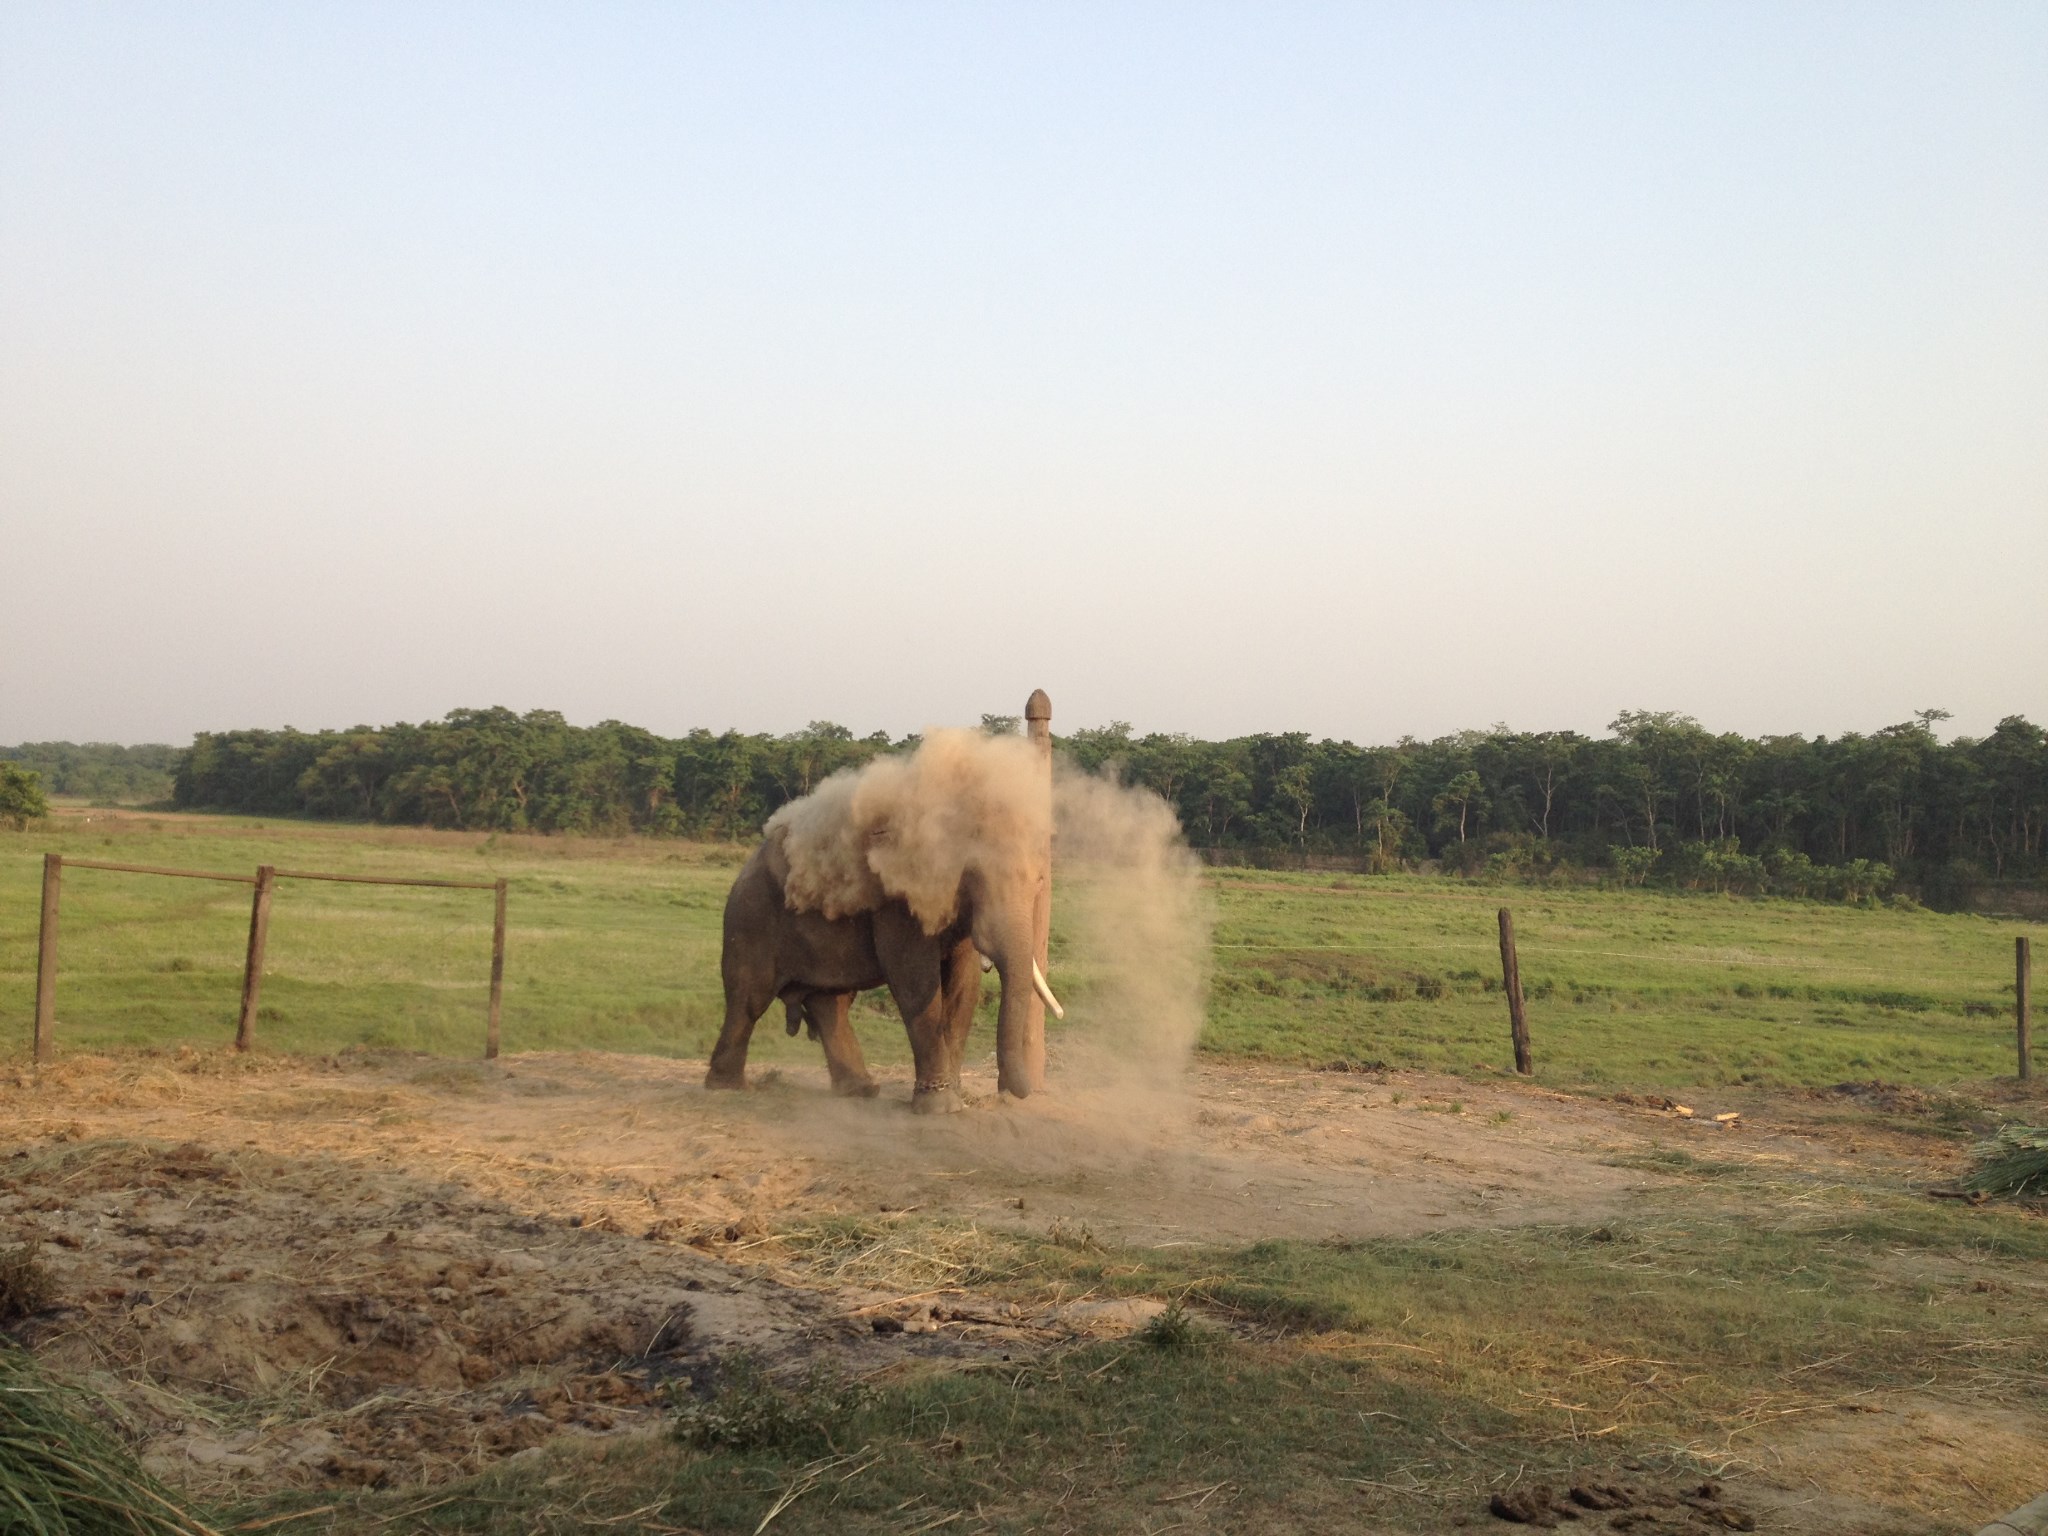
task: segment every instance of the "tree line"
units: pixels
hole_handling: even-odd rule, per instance
[[[1713,733],[1682,713],[1626,710],[1602,737],[1498,728],[1372,747],[1284,732],[1208,741],[1177,734],[1138,734],[1121,722],[1059,738],[1074,760],[1153,789],[1176,808],[1191,841],[1224,857],[1338,857],[1383,870],[1434,860],[1450,871],[1536,878],[1596,867],[1616,880],[1870,900],[1899,880],[1943,905],[1985,879],[2038,880],[2048,875],[2048,732],[2015,715],[1982,739],[1939,740],[1940,710],[1870,733],[1814,738]],[[558,712],[458,709],[440,721],[336,731],[255,730],[200,734],[176,762],[171,798],[177,807],[495,830],[749,838],[772,811],[836,770],[915,743],[821,721],[784,735],[698,730],[674,739],[618,722],[572,727]],[[1016,730],[1015,717],[989,715],[983,729]]]
[[[163,743],[131,746],[107,743],[35,742],[0,748],[0,763],[11,764],[16,771],[36,774],[45,793],[89,799],[97,803],[139,803],[164,800],[169,796],[181,749]]]

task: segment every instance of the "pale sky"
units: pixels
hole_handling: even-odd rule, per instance
[[[2048,722],[2048,11],[2026,4],[1190,4],[10,4],[0,31],[0,739],[186,740],[197,729],[390,722],[494,703],[651,726],[786,730],[820,717],[894,732],[1016,709],[1043,685],[1062,730],[1114,719],[1211,736],[1291,728],[1373,742],[1503,722],[1599,732],[1620,708],[1672,708],[1745,733],[1869,730],[1939,705],[1970,735],[2012,712]]]

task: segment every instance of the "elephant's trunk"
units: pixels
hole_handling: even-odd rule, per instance
[[[1031,979],[1036,963],[1027,949],[1007,963],[998,958],[997,967],[1003,980],[997,1042],[999,1090],[1018,1098],[1028,1097],[1042,1086],[1045,1060],[1044,1031],[1045,1005]]]
[[[1039,970],[1034,951],[1028,888],[993,907],[985,906],[975,921],[974,945],[992,961],[1001,981],[1001,999],[997,1025],[997,1051],[1000,1091],[1019,1098],[1027,1097],[1042,1086],[1044,1074],[1044,1001],[1036,983]]]

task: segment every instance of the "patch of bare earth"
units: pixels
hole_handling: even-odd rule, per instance
[[[1023,1311],[957,1285],[904,1294],[845,1283],[849,1269],[794,1260],[775,1233],[822,1218],[908,1211],[1039,1233],[1055,1227],[1143,1245],[1412,1234],[1452,1227],[1605,1220],[1656,1200],[1663,1176],[1640,1171],[1669,1150],[1812,1170],[1883,1167],[1924,1179],[1951,1153],[1909,1136],[1879,1145],[1752,1096],[1735,1122],[1713,1122],[1718,1107],[1596,1102],[1504,1080],[1487,1084],[1418,1074],[1197,1066],[1180,1090],[1145,1094],[1068,1082],[1025,1104],[995,1101],[990,1073],[969,1079],[977,1108],[951,1117],[913,1117],[905,1078],[871,1102],[832,1099],[819,1071],[787,1073],[746,1094],[707,1095],[700,1063],[607,1055],[532,1055],[485,1065],[393,1056],[282,1060],[186,1054],[177,1057],[81,1058],[0,1081],[0,1237],[39,1239],[61,1301],[15,1331],[47,1360],[109,1392],[152,1465],[190,1488],[429,1482],[476,1469],[564,1434],[607,1435],[652,1422],[666,1386],[745,1346],[776,1362],[828,1354],[853,1374],[880,1375],[928,1360],[1010,1357],[1140,1323],[1148,1305],[1067,1296]],[[1833,1491],[1824,1470],[1843,1435],[1928,1440],[1938,1427],[1894,1406],[1775,1436],[1781,1483]],[[1903,1477],[1968,1477],[1975,1448],[2039,1426],[1954,1425],[1955,1457],[1898,1453]]]

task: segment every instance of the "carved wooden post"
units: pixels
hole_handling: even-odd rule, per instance
[[[497,1059],[500,1049],[500,1026],[506,926],[507,880],[500,879],[495,882],[494,897],[493,948],[491,968],[485,1059]]]
[[[1033,909],[1033,956],[1042,975],[1050,976],[1049,949],[1052,853],[1051,832],[1051,791],[1052,769],[1051,709],[1049,697],[1042,689],[1033,691],[1025,706],[1026,734],[1039,755],[1046,799],[1046,837],[1039,863],[1039,874]],[[1044,1025],[1045,1007],[1034,986],[1028,998],[1027,1029],[1021,1060],[1014,1064],[1025,1091],[1034,1092],[1043,1086],[1045,1057]]]
[[[2028,1079],[2031,1074],[2030,1051],[2030,991],[2031,969],[2030,940],[2024,935],[2015,938],[2017,1075],[2021,1079]]]
[[[59,853],[46,853],[44,859],[33,1041],[33,1060],[39,1064],[49,1061],[53,1053],[54,997],[57,973],[57,954],[59,905],[63,859]]]
[[[1519,975],[1518,959],[1510,910],[1504,907],[1498,911],[1499,937],[1504,986],[1510,1010],[1511,1031],[1517,1074],[1532,1075],[1533,1067],[1524,1000]]]
[[[237,1052],[245,1052],[253,1046],[267,942],[267,929],[276,872],[273,866],[264,865],[257,868],[235,1046]]]

